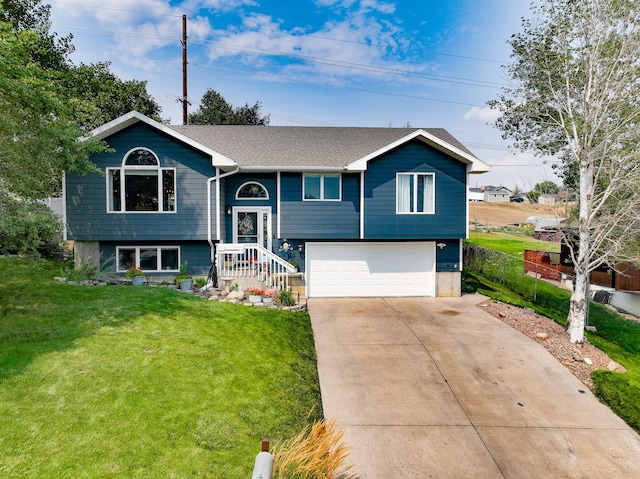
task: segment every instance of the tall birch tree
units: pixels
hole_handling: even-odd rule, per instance
[[[590,272],[602,265],[612,266],[625,261],[640,262],[638,247],[640,231],[640,3],[635,0],[541,0],[532,6],[532,18],[522,20],[522,32],[513,35],[509,41],[512,48],[512,62],[504,68],[511,82],[498,99],[487,103],[502,113],[495,124],[519,150],[533,150],[541,156],[554,155],[562,160],[564,170],[574,172],[579,188],[578,205],[569,225],[572,237],[565,237],[576,270],[567,323],[572,343],[583,343],[588,296]]]

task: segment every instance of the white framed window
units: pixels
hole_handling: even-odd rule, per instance
[[[269,200],[269,195],[267,190],[260,182],[251,181],[243,184],[236,190],[236,194],[235,196],[236,200],[250,199]]]
[[[433,214],[435,211],[435,200],[434,173],[397,173],[396,180],[396,212],[399,214]]]
[[[141,269],[145,272],[178,272],[180,263],[180,247],[176,246],[124,246],[120,247],[116,247],[117,267],[117,272],[125,272],[133,266]]]
[[[303,174],[303,201],[341,201],[341,174]]]
[[[129,151],[124,157],[121,168],[107,168],[106,174],[107,186],[107,211],[117,213],[125,212],[130,213],[174,213],[176,209],[176,172],[175,168],[162,168],[158,159],[154,152],[146,148],[138,147]]]

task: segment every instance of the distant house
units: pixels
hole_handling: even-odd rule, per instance
[[[75,241],[76,260],[82,263],[114,261],[117,274],[132,266],[141,267],[149,277],[174,276],[186,259],[191,274],[206,276],[212,263],[220,278],[259,272],[266,287],[292,275],[301,278],[308,297],[347,296],[456,296],[461,294],[462,242],[468,233],[467,187],[470,175],[491,169],[443,129],[294,127],[211,125],[166,126],[134,111],[91,132],[94,137],[107,141],[112,149],[90,158],[104,174],[67,174],[63,185],[68,239]]]
[[[501,186],[497,187],[488,185],[488,186],[483,187],[484,195],[484,201],[489,202],[501,202],[508,203],[510,200],[511,192],[508,188]]]
[[[471,188],[471,186],[468,190],[468,200],[471,201],[484,201],[484,190],[481,188]]]
[[[546,194],[541,194],[538,198],[538,204],[543,205],[548,205],[550,206],[555,204],[556,195],[552,194],[548,194],[544,193]]]

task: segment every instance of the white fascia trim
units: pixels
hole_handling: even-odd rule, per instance
[[[416,138],[420,139],[466,164],[470,164],[472,168],[471,171],[477,173],[490,171],[491,167],[490,165],[433,135],[422,129],[418,129],[402,138],[383,147],[351,163],[346,166],[346,170],[364,171],[367,169],[367,165],[369,161],[403,144]]]
[[[364,171],[360,173],[360,239],[363,240],[365,232],[364,233],[365,205],[365,173]]]
[[[470,193],[469,189],[470,179],[469,177],[470,173],[470,168],[467,164],[466,181],[465,196],[466,206],[465,204],[466,210],[466,226],[465,239],[469,237],[469,229],[470,209],[469,202]]]
[[[136,111],[132,111],[93,130],[89,135],[93,137],[102,140],[138,122],[142,122],[155,129],[181,142],[186,144],[203,153],[211,157],[213,167],[231,167],[236,166],[235,162],[227,157],[211,149],[204,146],[199,143],[156,121]]]
[[[314,172],[318,173],[325,172],[345,172],[345,166],[304,166],[298,165],[296,166],[243,166],[242,168],[243,172],[299,172]]]
[[[276,174],[276,213],[277,231],[276,233],[277,239],[281,239],[281,217],[280,213],[281,209],[281,173],[279,170]]]

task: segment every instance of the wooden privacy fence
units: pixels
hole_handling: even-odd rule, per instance
[[[562,268],[560,264],[560,253],[552,253],[540,250],[524,250],[524,272],[532,273],[543,278],[553,280],[560,281],[562,277]]]

